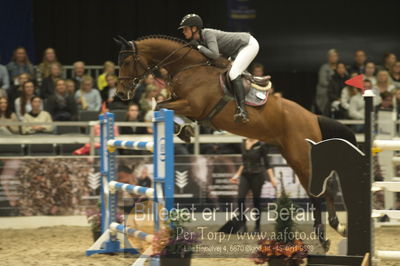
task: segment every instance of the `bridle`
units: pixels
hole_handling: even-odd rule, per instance
[[[123,55],[132,55],[134,59],[133,66],[137,72],[139,64],[144,71],[141,75],[133,76],[119,76],[117,80],[121,81],[132,80],[128,85],[123,85],[128,94],[128,98],[131,91],[143,80],[150,74],[152,74],[161,68],[179,61],[186,57],[192,50],[192,48],[189,43],[184,44],[184,45],[177,48],[155,65],[151,67],[144,63],[139,55],[135,42],[131,41],[130,43],[133,49],[125,50],[121,50],[119,53],[120,58],[124,58]],[[167,62],[167,60],[178,52],[185,47],[189,47],[190,49],[177,59]],[[209,65],[208,60],[207,63],[197,64],[189,67],[189,68],[201,65]],[[174,75],[180,71],[188,69],[188,65],[181,70],[177,71]],[[172,77],[173,75],[170,73]],[[121,62],[118,63],[121,64]]]

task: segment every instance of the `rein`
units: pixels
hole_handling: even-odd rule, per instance
[[[122,76],[118,77],[118,80],[133,80],[125,89],[131,90],[137,86],[147,75],[152,74],[159,69],[163,67],[177,62],[185,58],[190,52],[193,48],[189,47],[190,43],[187,43],[182,46],[177,48],[174,50],[154,66],[153,67],[147,66],[142,61],[137,51],[136,46],[134,42],[130,42],[132,46],[132,50],[121,50],[118,54],[132,54],[134,58],[134,66],[137,71],[137,65],[136,63],[137,61],[144,70],[143,74],[135,77],[131,76]],[[178,52],[182,49],[187,47],[191,48],[178,58],[169,62],[166,62],[167,60]],[[210,62],[206,61],[208,62],[183,67],[183,68],[175,73],[176,74],[180,72],[194,67],[206,65],[210,65]]]

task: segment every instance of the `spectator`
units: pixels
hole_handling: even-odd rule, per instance
[[[139,104],[140,106],[140,100],[142,99],[142,95],[143,95],[148,85],[154,85],[155,83],[154,75],[150,74],[146,76],[146,77],[137,87],[135,91],[135,94],[132,100],[133,102]]]
[[[344,118],[344,111],[340,109],[340,104],[341,92],[342,90],[345,86],[345,82],[349,77],[347,74],[347,72],[345,64],[341,62],[338,62],[336,68],[335,73],[333,74],[329,83],[328,90],[329,102],[331,106],[332,114],[335,118]]]
[[[82,77],[85,75],[85,63],[82,61],[78,61],[73,64],[73,75],[72,79],[75,83],[75,88],[80,88],[80,85]]]
[[[350,119],[354,119],[363,120],[365,115],[364,112],[365,106],[363,97],[360,89],[357,88],[356,94],[351,97],[350,102],[349,111],[349,115]],[[365,79],[364,84],[364,88],[367,90],[371,90],[373,89],[371,81]],[[362,127],[358,127],[361,125],[357,125],[356,130],[357,133],[362,131]]]
[[[159,94],[155,97],[157,103],[162,102],[166,100],[166,97],[162,94],[161,93]]]
[[[6,97],[0,97],[0,122],[19,122],[15,113],[11,111],[8,105],[8,101]],[[0,126],[0,135],[5,135],[18,134],[19,132],[19,126],[11,125],[2,125],[4,126]]]
[[[393,111],[393,94],[390,92],[386,91],[382,93],[381,92],[381,96],[380,94],[382,100],[380,104],[376,106],[376,111]]]
[[[251,74],[254,76],[256,76],[260,77],[264,76],[264,66],[262,64],[258,63],[254,63],[252,66],[251,70]]]
[[[376,70],[376,68],[375,63],[374,63],[370,61],[365,64],[365,69],[364,80],[368,79],[369,80],[370,80],[374,88],[375,87],[376,87],[377,82],[375,74]]]
[[[29,59],[25,49],[24,47],[17,47],[14,51],[11,61],[7,66],[7,67],[12,84],[16,85],[20,85],[16,83],[18,75],[22,74],[23,73],[29,73],[33,78],[34,76],[34,68]]]
[[[398,88],[395,90],[394,97],[395,95],[394,103],[396,107],[397,111],[398,117],[400,116],[400,88]]]
[[[337,51],[334,49],[328,50],[327,58],[328,62],[322,65],[319,70],[318,78],[318,82],[317,86],[316,91],[315,105],[323,115],[329,115],[330,108],[329,104],[328,91],[328,87],[331,76],[334,74],[334,70],[336,69],[336,65],[339,60],[339,56]]]
[[[160,94],[164,95],[167,99],[170,95],[170,91],[166,88],[168,87],[167,83],[170,79],[168,71],[164,68],[160,68],[158,72],[156,72],[156,77],[154,80],[154,84],[158,89]]]
[[[137,180],[137,185],[143,187],[151,187],[152,185],[152,181],[149,175],[148,167],[145,164],[141,170]]]
[[[117,181],[120,182],[129,184],[133,185],[137,185],[136,177],[134,173],[134,169],[126,165],[121,163],[122,164],[118,164],[117,175],[116,173],[117,179]]]
[[[10,87],[10,82],[8,72],[6,67],[0,64],[0,97],[6,97],[8,93],[8,91]]]
[[[261,211],[262,213],[261,204],[261,194],[263,185],[267,179],[276,190],[278,184],[272,168],[269,162],[268,154],[269,150],[266,145],[258,140],[246,138],[242,146],[242,163],[236,173],[229,181],[234,184],[239,184],[238,191],[238,196],[239,216],[242,223],[242,231],[247,232],[246,221],[244,210],[246,210],[245,203],[248,192],[251,191],[253,195],[253,202],[254,208],[258,210],[255,215],[255,225],[254,232],[260,232]]]
[[[42,61],[38,66],[38,78],[40,78],[40,81],[50,76],[51,72],[51,65],[54,63],[58,63],[60,66],[61,69],[61,65],[58,61],[55,50],[52,48],[47,48],[44,52],[43,54]]]
[[[393,84],[396,88],[400,88],[400,61],[397,61],[393,66],[391,72],[391,77]]]
[[[75,95],[76,89],[76,85],[74,81],[70,79],[69,79],[65,80],[65,81],[67,93],[71,95]]]
[[[128,126],[123,126],[119,128],[120,135],[121,134],[127,135],[140,134],[146,134],[148,133],[146,127]],[[139,108],[137,104],[133,103],[134,104],[129,105],[128,112],[127,110],[125,121],[128,122],[142,122],[139,118]],[[122,155],[140,155],[149,154],[149,152],[147,151],[132,150],[120,149],[119,152]],[[148,115],[151,115],[150,111]]]
[[[254,63],[251,69],[251,73],[253,76],[257,76],[260,77],[264,76],[264,67],[263,65],[259,63]],[[270,92],[274,95],[279,98],[282,98],[282,92],[277,92],[272,86]]]
[[[53,63],[51,64],[50,65],[50,75],[47,77],[43,79],[41,88],[40,93],[41,98],[46,100],[49,96],[54,94],[55,84],[56,80],[60,79],[62,74],[62,71],[61,64],[57,63]]]
[[[73,96],[67,92],[66,87],[65,80],[61,79],[55,80],[55,90],[54,94],[49,97],[46,104],[46,109],[52,116],[53,121],[77,121],[77,106],[75,100]]]
[[[126,104],[116,95],[118,78],[113,74],[107,74],[106,77],[107,86],[101,91],[102,101],[106,103],[107,107],[111,110],[115,110],[120,109],[126,110]]]
[[[148,111],[152,110],[152,99],[156,97],[158,93],[157,92],[157,87],[156,87],[153,85],[148,85],[144,94],[143,94],[139,104],[140,104],[140,109],[143,114],[147,113]]]
[[[139,119],[139,114],[140,114],[138,105],[133,103],[129,105],[126,115],[125,121],[130,122],[141,122]],[[122,126],[124,127],[120,127],[120,134],[125,134],[123,135],[132,134],[147,134],[147,130],[143,127],[129,126]]]
[[[365,73],[365,64],[367,60],[367,57],[365,51],[361,50],[357,50],[354,54],[354,63],[349,68],[349,72],[358,72],[356,73],[361,74]]]
[[[53,122],[51,117],[49,113],[47,111],[43,111],[42,108],[43,104],[41,98],[37,96],[33,96],[31,99],[31,103],[32,109],[31,111],[24,114],[23,121],[24,123],[41,122],[45,123],[49,123]],[[30,126],[23,126],[23,134],[31,134],[48,133],[52,133],[53,129],[53,125],[34,125]]]
[[[351,97],[355,95],[357,93],[357,89],[354,87],[349,86],[345,86],[342,90],[341,93],[340,104],[340,108],[342,108],[344,116],[345,118],[346,116],[347,119],[349,110]]]
[[[386,91],[388,91],[390,92],[395,89],[395,87],[392,82],[390,78],[389,72],[386,70],[380,70],[377,74],[377,84],[376,86],[378,90],[379,95],[380,94]]]
[[[75,93],[75,99],[79,106],[80,111],[81,110],[94,111],[100,111],[101,103],[101,98],[100,94],[98,90],[93,88],[93,78],[90,76],[86,75],[81,78],[81,86],[79,90]]]
[[[29,74],[27,73],[21,73],[17,78],[17,83],[20,85],[13,85],[9,91],[8,95],[9,105],[9,106],[14,112],[15,108],[14,104],[16,98],[20,97],[20,96],[22,92],[22,88],[24,83],[31,80],[31,78]]]
[[[378,66],[377,69],[378,71],[383,70],[385,70],[390,71],[397,60],[397,58],[395,54],[393,53],[385,53],[383,57],[383,64],[382,66]]]
[[[98,76],[97,81],[97,86],[100,92],[101,91],[108,85],[108,84],[106,80],[106,76],[109,74],[114,74],[115,72],[115,65],[114,63],[110,61],[106,61],[104,64],[104,72],[100,75]]]
[[[24,83],[23,82],[21,96],[16,99],[15,102],[15,110],[18,118],[21,122],[23,119],[24,115],[32,110],[31,101],[32,98],[35,94],[35,87],[33,82],[32,81],[28,81]]]

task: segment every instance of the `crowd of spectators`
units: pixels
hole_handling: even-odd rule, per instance
[[[169,97],[167,86],[168,72],[162,68],[156,76],[149,75],[138,85],[134,98],[128,102],[121,101],[116,95],[118,82],[115,63],[106,60],[102,73],[96,77],[88,74],[83,61],[78,61],[73,64],[72,72],[66,78],[62,64],[58,61],[56,51],[52,48],[48,48],[43,52],[42,62],[35,67],[30,61],[25,49],[18,46],[14,51],[11,61],[5,66],[0,65],[0,120],[27,122],[78,121],[81,112],[90,111],[96,112],[120,110],[126,110],[125,121],[151,121],[152,98],[161,101]],[[330,49],[327,55],[327,62],[321,66],[319,70],[315,104],[317,111],[324,115],[339,119],[364,119],[363,104],[360,90],[356,88],[345,85],[345,81],[353,76],[364,73],[365,85],[375,91],[374,105],[380,110],[387,110],[400,109],[400,63],[394,53],[388,53],[384,55],[382,63],[378,65],[368,59],[366,52],[360,49],[354,52],[354,62],[347,64],[341,61],[339,54],[336,50]],[[48,134],[55,132],[55,127],[49,126],[15,126],[0,126],[0,134]],[[120,129],[122,134],[151,133],[151,128],[137,128]],[[250,71],[255,75],[264,75],[263,65],[255,63]]]
[[[23,122],[78,121],[82,112],[89,111],[101,113],[105,111],[126,110],[125,120],[142,122],[151,120],[149,113],[152,107],[152,97],[160,101],[169,97],[166,82],[168,75],[166,69],[161,69],[158,78],[150,74],[138,87],[134,99],[128,102],[123,102],[116,95],[118,81],[115,64],[110,61],[105,61],[102,73],[96,77],[89,75],[84,62],[80,61],[75,62],[70,76],[66,76],[67,71],[63,71],[63,65],[58,61],[56,51],[52,48],[48,48],[43,52],[42,62],[35,67],[30,61],[26,51],[23,47],[17,47],[14,51],[11,60],[6,66],[0,65],[0,121]],[[0,135],[23,134],[50,134],[55,132],[55,126],[28,126],[0,125]],[[141,133],[143,134],[150,133],[150,128],[137,129],[133,127],[119,129],[127,134]]]
[[[341,61],[338,51],[332,49],[327,52],[327,62],[320,67],[318,75],[318,81],[315,102],[316,111],[324,115],[338,119],[364,119],[364,103],[361,90],[355,87],[347,86],[344,82],[350,78],[360,74],[364,74],[364,88],[373,90],[375,95],[373,101],[377,111],[381,110],[388,111],[396,111],[400,114],[400,61],[398,61],[396,55],[392,53],[385,53],[381,64],[379,65],[369,60],[366,52],[362,50],[358,50],[354,52],[354,62],[347,64]]]

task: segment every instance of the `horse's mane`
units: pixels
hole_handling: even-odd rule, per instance
[[[164,35],[159,34],[155,34],[153,35],[149,35],[140,37],[135,41],[140,41],[150,39],[163,39],[177,42],[182,44],[186,44],[187,42],[184,40],[176,37]]]

